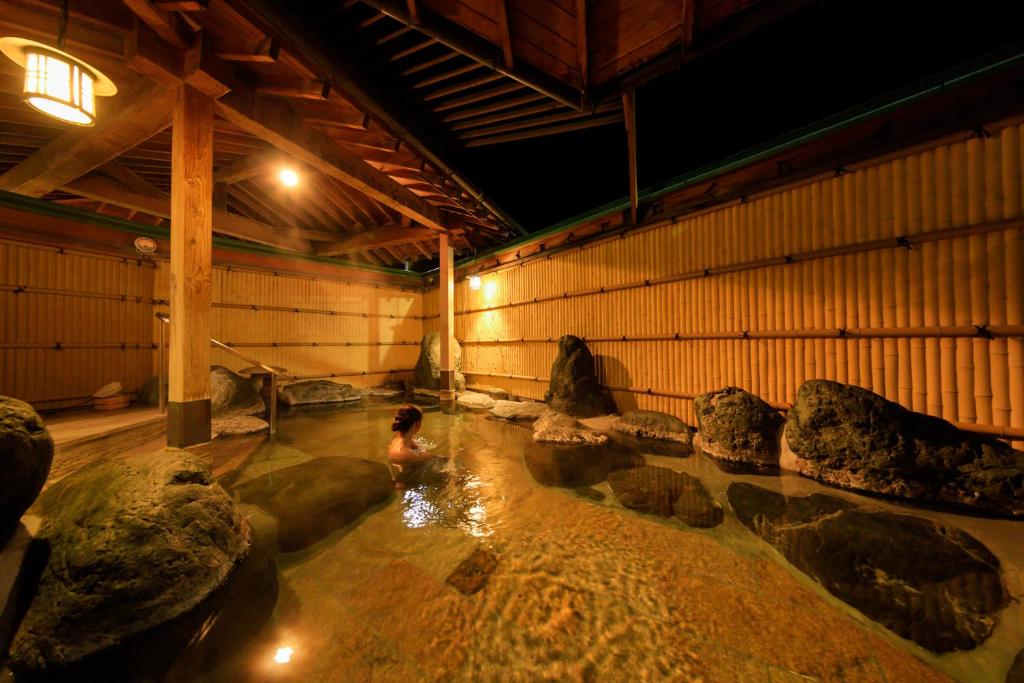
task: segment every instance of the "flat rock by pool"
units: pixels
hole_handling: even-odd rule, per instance
[[[494,416],[512,421],[534,421],[549,410],[546,404],[534,401],[524,401],[496,400],[494,406],[490,411]]]
[[[64,667],[187,612],[220,586],[249,547],[249,531],[230,496],[212,480],[208,465],[199,454],[169,449],[155,453],[93,463],[66,477],[43,493],[33,510],[44,519],[38,536],[50,546],[50,556],[40,580],[38,592],[19,628],[11,648],[11,665],[15,670],[34,672]]]
[[[721,524],[723,517],[722,507],[708,492],[700,480],[688,474],[661,467],[645,466],[611,472],[608,477],[609,484],[619,501],[626,507],[637,511],[662,517],[675,517],[691,527],[708,528]]]
[[[312,404],[340,403],[357,401],[362,398],[362,393],[348,384],[339,383],[327,380],[309,380],[293,383],[282,387],[278,394],[280,400],[290,406]]]
[[[746,483],[732,483],[726,492],[730,503],[743,524],[782,553],[789,562],[818,581],[829,592],[900,635],[936,653],[974,648],[988,638],[994,628],[997,613],[1010,600],[1001,578],[999,560],[981,543],[963,531],[924,518],[878,511],[866,511],[845,500],[822,494],[792,498]]]
[[[391,477],[385,464],[368,460],[343,457],[324,457],[270,472],[236,487],[243,501],[257,505],[277,517],[279,521],[278,544],[283,552],[293,552],[309,546],[351,522],[375,505],[384,501],[393,489]]]

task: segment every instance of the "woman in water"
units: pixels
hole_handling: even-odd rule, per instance
[[[419,432],[422,425],[423,413],[418,407],[406,404],[399,408],[390,429],[396,433],[389,445],[387,455],[389,460],[392,464],[401,466],[413,463],[419,463],[429,460],[433,457],[413,441],[413,437]]]

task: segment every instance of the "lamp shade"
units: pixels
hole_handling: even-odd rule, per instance
[[[481,286],[481,277],[474,275],[469,277],[469,288],[472,290],[480,290]]]
[[[113,82],[96,69],[67,53],[34,41],[11,37],[0,38],[0,51],[25,68],[23,98],[29,105],[50,116],[69,123],[85,126],[94,125],[96,117],[95,96],[111,96],[118,91]]]

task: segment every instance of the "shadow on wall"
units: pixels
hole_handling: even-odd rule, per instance
[[[620,387],[632,387],[631,377],[625,365],[615,357],[604,355],[595,355],[595,367],[598,380],[602,385]],[[637,408],[636,394],[629,392],[612,392],[617,409],[620,414]]]

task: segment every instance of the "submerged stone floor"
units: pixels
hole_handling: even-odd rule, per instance
[[[1019,600],[1024,582],[1023,524],[923,511],[836,491],[794,476],[729,475],[700,454],[689,457],[644,456],[645,463],[697,477],[724,509],[722,524],[709,529],[690,528],[678,519],[647,515],[621,507],[604,474],[579,481],[557,481],[558,468],[544,467],[540,483],[528,467],[531,458],[551,458],[532,443],[529,429],[476,414],[449,415],[428,411],[422,434],[455,461],[437,464],[438,476],[394,493],[359,518],[295,552],[277,552],[277,603],[255,636],[220,635],[215,627],[183,651],[172,665],[168,680],[241,681],[381,681],[402,680],[527,681],[546,680],[657,681],[1002,681],[1024,639],[1024,613]],[[725,490],[740,481],[794,496],[823,492],[872,508],[928,516],[977,536],[1000,559],[1011,604],[1000,612],[995,633],[976,650],[935,655],[885,629],[831,595],[743,525],[729,505]],[[351,457],[382,461],[393,407],[299,412],[282,419],[276,444],[253,439],[227,441],[214,447],[214,466],[225,486],[236,492],[281,470],[320,458]],[[278,523],[268,511],[249,503],[244,507],[262,546],[273,548]]]

